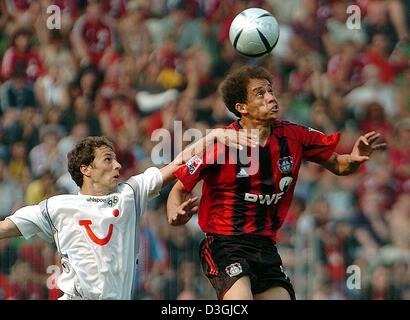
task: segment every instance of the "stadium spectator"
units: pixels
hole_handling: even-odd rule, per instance
[[[139,1],[129,1],[127,5],[127,13],[119,20],[118,29],[119,36],[121,43],[126,55],[135,57],[139,59],[151,53],[152,49],[152,39],[150,32],[145,23],[145,19],[146,11],[143,3]]]
[[[38,177],[42,176],[44,172],[49,171],[54,175],[58,176],[66,171],[63,165],[66,162],[62,158],[66,156],[59,153],[58,144],[60,137],[60,133],[54,128],[50,127],[48,128],[42,128],[41,137],[41,143],[33,148],[29,153],[30,164],[34,177]]]
[[[396,180],[399,185],[400,190],[407,193],[410,189],[410,146],[408,142],[410,138],[410,118],[405,118],[397,122],[395,128],[394,140],[390,149],[389,150],[389,154],[391,163],[393,170],[393,176]]]
[[[21,66],[20,66],[13,70],[10,79],[5,82],[1,85],[1,105],[3,114],[10,109],[23,110],[21,109],[33,107],[37,109],[37,103],[33,85],[28,79]]]
[[[334,90],[340,90],[345,94],[362,83],[362,69],[364,65],[361,56],[359,47],[350,41],[340,43],[339,48],[336,53],[329,58],[327,66],[327,75],[332,84]]]
[[[17,259],[17,252],[16,248],[11,245],[10,240],[11,239],[5,239],[5,241],[0,241],[0,276],[2,273],[4,278],[6,274],[7,276],[10,272],[11,267],[13,266]],[[2,290],[0,289],[0,300],[4,299],[4,293],[1,292]],[[0,287],[1,289],[1,285],[2,281],[0,278]]]
[[[56,108],[62,111],[68,108],[69,102],[69,98],[67,85],[63,82],[60,75],[59,68],[56,64],[52,66],[49,66],[44,76],[40,77],[36,83],[35,89],[39,104],[40,104],[43,110],[47,110],[51,108]]]
[[[406,26],[405,17],[405,12],[403,2],[395,0],[391,1],[376,0],[374,1],[369,1],[366,10],[366,19],[364,23],[364,30],[369,43],[375,34],[384,34],[387,38],[387,48],[388,52],[391,52],[398,40],[405,40],[408,36],[408,26]]]
[[[388,42],[386,35],[380,34],[374,34],[371,39],[368,51],[364,54],[363,59],[365,64],[372,64],[376,66],[379,70],[379,79],[383,84],[387,84],[391,83],[394,78],[396,73],[396,69],[394,64],[389,61],[389,54],[387,51],[387,46]]]
[[[410,234],[408,226],[410,222],[410,217],[408,207],[410,204],[410,198],[409,194],[403,193],[398,196],[398,197],[392,208],[390,219],[390,226],[389,224],[392,240],[392,244],[397,248],[402,251],[403,257],[408,258],[410,246]]]
[[[328,112],[330,118],[334,124],[336,130],[342,130],[349,126],[355,126],[355,118],[353,113],[347,107],[346,102],[344,96],[342,92],[338,90],[332,90],[327,100]],[[371,131],[373,130],[368,130]]]
[[[379,70],[374,64],[368,64],[362,69],[364,84],[355,88],[345,96],[346,101],[349,107],[354,111],[355,117],[359,118],[363,113],[365,105],[371,102],[378,102],[385,110],[387,116],[392,118],[398,115],[398,108],[395,97],[395,88],[389,85],[386,85],[382,83],[379,77]]]
[[[12,178],[21,183],[24,174],[30,171],[29,166],[27,159],[27,149],[22,141],[17,141],[11,145],[11,149],[10,158],[8,166],[9,173]]]
[[[5,282],[6,292],[5,299],[10,300],[39,300],[44,299],[42,288],[37,284],[33,280],[35,272],[29,262],[24,260],[18,259],[11,268],[11,272],[8,278]]]
[[[348,16],[346,8],[347,8],[349,1],[333,1],[331,4],[331,17],[326,20],[326,27],[329,31],[330,39],[334,46],[333,51],[336,52],[340,52],[340,45],[346,42],[352,42],[360,46],[364,45],[366,40],[364,31],[360,28],[349,28],[347,24]]]
[[[400,84],[399,85],[397,92],[397,97],[399,108],[399,114],[400,118],[409,117],[410,115],[410,92],[408,89],[410,86],[410,67],[407,67],[403,72],[403,78]]]
[[[61,139],[58,143],[58,147],[60,154],[65,155],[69,153],[75,146],[78,143],[87,136],[89,135],[89,129],[87,123],[83,122],[78,122],[76,123],[75,123],[68,135],[67,135]],[[62,166],[66,168],[67,161],[65,161],[65,165]]]
[[[2,220],[9,215],[11,211],[14,211],[23,205],[23,194],[21,188],[17,183],[17,182],[10,177],[9,172],[7,168],[7,165],[4,159],[0,158],[0,190],[2,199],[0,209],[0,219]]]
[[[331,54],[333,53],[331,47],[330,40],[330,36],[325,23],[323,19],[318,14],[318,5],[319,5],[317,0],[311,1],[307,0],[303,0],[303,5],[305,9],[303,16],[298,19],[293,25],[293,29],[295,33],[294,37],[298,38],[308,47],[312,50],[318,53],[322,54],[326,53]]]
[[[24,27],[30,27],[32,24],[31,6],[34,2],[30,0],[11,0],[9,1],[5,1],[2,3],[4,11],[4,13],[12,18],[13,24],[9,25],[9,28],[13,31],[19,28]]]
[[[50,171],[46,170],[41,173],[36,179],[30,182],[25,193],[25,201],[24,201],[26,205],[33,205],[38,203],[56,194],[57,192],[55,185],[55,177]]]
[[[82,122],[86,123],[91,136],[92,135],[101,135],[101,126],[98,120],[98,116],[93,113],[92,106],[88,101],[87,97],[83,96],[79,96],[75,98],[72,107],[63,112],[61,122],[67,132],[70,132],[76,123]]]
[[[2,64],[1,74],[4,80],[8,80],[18,70],[22,70],[30,81],[35,81],[43,72],[43,66],[41,60],[39,59],[37,51],[30,48],[31,34],[27,29],[19,29],[13,36],[11,45],[4,54]]]
[[[133,142],[137,135],[138,119],[135,113],[134,108],[130,101],[126,97],[122,95],[114,95],[110,101],[108,107],[99,113],[99,121],[101,125],[102,134],[114,141],[116,141],[118,136],[121,132],[127,140]]]
[[[5,144],[10,146],[14,143],[18,141],[23,141],[27,148],[27,150],[31,150],[35,146],[39,144],[39,128],[41,120],[41,116],[37,113],[35,109],[31,107],[27,107],[19,112],[15,110],[9,110],[6,114],[4,120],[4,132],[3,141]]]
[[[84,15],[80,16],[75,22],[71,36],[71,42],[77,59],[82,67],[90,64],[98,67],[101,60],[106,55],[111,55],[113,52],[113,48],[116,44],[116,40],[114,34],[114,28],[110,19],[104,15],[101,5],[98,1],[89,1]]]
[[[377,102],[370,102],[369,104],[365,105],[362,117],[358,119],[360,129],[362,133],[372,131],[376,131],[381,133],[386,140],[390,140],[393,133],[393,127],[387,119],[386,112],[382,105]]]
[[[63,84],[67,85],[74,80],[76,75],[78,71],[72,51],[69,49],[64,37],[66,37],[58,29],[54,29],[46,32],[46,38],[45,42],[41,45],[39,51],[39,55],[44,63],[46,69],[52,67],[57,68],[58,78]]]
[[[356,216],[354,221],[355,231],[355,236],[361,247],[371,255],[377,255],[381,247],[387,244],[390,240],[390,234],[386,219],[382,213],[383,205],[382,200],[376,192],[368,191],[367,193],[361,196],[358,215]]]
[[[391,278],[392,278],[391,270],[386,266],[381,265],[374,267],[371,277],[371,282],[363,291],[362,300],[395,300],[400,298],[398,290],[393,286]]]

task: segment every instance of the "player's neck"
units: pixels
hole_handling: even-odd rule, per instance
[[[107,187],[104,187],[100,185],[95,184],[83,183],[82,188],[81,186],[80,192],[82,195],[99,196],[103,196],[112,193],[112,190],[108,190]]]
[[[271,133],[271,124],[269,123],[258,123],[246,118],[242,118],[238,121],[243,129],[248,130],[253,129],[257,129],[259,132],[259,140],[261,145],[264,145]]]

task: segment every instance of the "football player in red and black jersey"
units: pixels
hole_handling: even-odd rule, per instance
[[[340,138],[340,133],[326,135],[311,128],[278,119],[279,104],[273,92],[271,77],[268,71],[260,67],[245,66],[228,75],[222,85],[222,94],[224,102],[230,111],[237,115],[239,119],[227,127],[239,130],[259,129],[259,149],[257,170],[251,170],[252,163],[245,165],[238,161],[219,161],[238,158],[228,156],[232,149],[222,153],[217,144],[201,156],[196,156],[173,174],[179,179],[171,191],[167,202],[168,220],[171,225],[180,225],[186,223],[197,210],[199,225],[206,235],[201,244],[200,252],[203,271],[215,289],[219,299],[295,299],[295,295],[291,282],[282,269],[282,262],[275,245],[277,231],[283,222],[291,202],[302,160],[314,161],[337,175],[347,175],[356,171],[362,163],[368,160],[373,151],[386,147],[384,143],[377,143],[380,133],[370,132],[358,138],[350,154],[336,154],[334,150]],[[200,180],[203,180],[202,194],[199,207],[195,205],[196,198],[190,198],[189,193]]]

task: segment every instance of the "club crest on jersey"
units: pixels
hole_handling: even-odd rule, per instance
[[[201,158],[197,155],[196,155],[190,159],[186,163],[186,165],[189,171],[190,175],[193,175],[199,167],[203,162]]]
[[[108,198],[107,204],[109,207],[113,207],[117,204],[119,200],[118,196],[115,196]]]
[[[285,157],[279,158],[278,163],[279,171],[280,169],[281,173],[287,175],[291,173],[292,172],[293,162],[293,158],[290,156]]]
[[[225,270],[227,274],[231,277],[233,277],[239,275],[241,272],[242,274],[242,267],[240,263],[237,262],[232,264],[228,266],[227,266]]]

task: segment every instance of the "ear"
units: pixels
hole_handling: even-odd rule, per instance
[[[85,176],[90,177],[91,172],[90,171],[91,166],[90,165],[86,166],[88,165],[81,165],[80,168],[81,173]]]
[[[235,106],[235,108],[241,115],[248,114],[247,107],[248,106],[244,103],[236,103]]]

